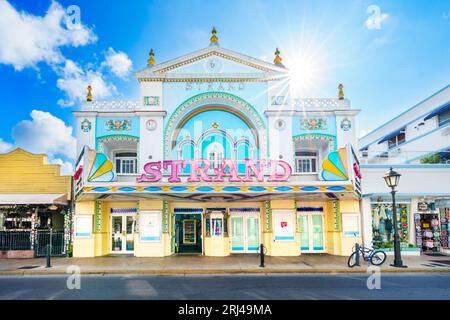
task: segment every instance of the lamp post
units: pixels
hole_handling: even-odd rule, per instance
[[[396,191],[395,189],[397,186],[401,175],[393,170],[391,166],[389,171],[385,174],[384,178],[387,185],[391,188],[392,200],[393,217],[394,231],[394,263],[390,266],[402,268],[408,267],[403,264],[401,257],[400,243],[398,227],[397,216],[397,211],[395,197]]]

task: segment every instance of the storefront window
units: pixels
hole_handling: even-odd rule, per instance
[[[382,247],[390,246],[393,242],[394,232],[392,204],[386,203],[377,203],[371,205],[372,217],[372,223],[373,241],[374,245]],[[410,205],[405,203],[400,203],[396,205],[398,226],[400,241],[406,245],[409,243],[409,223]]]

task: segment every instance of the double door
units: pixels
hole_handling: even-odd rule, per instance
[[[324,241],[324,221],[322,212],[313,212],[303,213],[303,212],[298,214],[298,224],[300,235],[300,248],[301,252],[324,252],[325,248]]]
[[[122,253],[134,253],[134,241],[135,223],[135,219],[133,215],[112,215],[110,219],[111,219],[111,253],[117,254]]]
[[[259,215],[255,214],[243,214],[241,215],[235,215],[231,216],[231,251],[234,253],[256,253],[259,248],[260,242],[260,222]]]

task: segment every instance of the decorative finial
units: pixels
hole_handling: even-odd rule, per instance
[[[216,129],[219,128],[219,123],[217,122],[212,122],[211,126],[212,124],[212,128]]]
[[[153,49],[151,49],[149,55],[149,59],[147,60],[147,64],[150,65],[155,65],[156,63],[156,62],[154,58],[154,54]]]
[[[216,37],[217,32],[214,26],[211,32],[212,34],[212,35],[210,39],[210,45],[218,45],[218,40],[219,40],[217,36]]]
[[[344,94],[343,89],[344,87],[342,83],[341,82],[338,86],[339,92],[338,91],[338,96],[339,100],[343,100],[344,98]]]
[[[278,48],[276,48],[274,62],[275,66],[276,65],[284,66],[282,64],[282,58],[280,56],[280,52]]]
[[[92,89],[91,85],[88,85],[87,89],[88,91],[86,98],[87,103],[88,102],[92,102],[93,99],[92,94]]]

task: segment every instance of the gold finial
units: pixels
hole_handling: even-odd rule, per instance
[[[214,26],[211,32],[212,34],[212,35],[210,39],[210,45],[218,45],[218,37],[216,36],[217,32]]]
[[[155,65],[156,63],[156,62],[154,58],[154,54],[153,49],[151,49],[149,55],[149,59],[147,60],[147,64],[150,65]]]
[[[219,128],[219,123],[218,122],[214,122],[211,124],[212,128],[216,129]]]
[[[282,58],[280,56],[280,52],[278,48],[276,48],[274,62],[275,65],[281,65],[282,67]]]
[[[344,95],[343,88],[344,87],[342,83],[341,82],[338,86],[339,92],[338,91],[338,96],[339,100],[343,100],[344,99]]]
[[[88,91],[86,98],[87,103],[88,102],[92,102],[93,99],[92,94],[92,89],[91,85],[88,85],[87,89]]]

